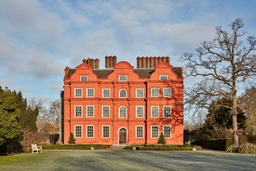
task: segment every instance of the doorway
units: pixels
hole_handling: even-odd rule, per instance
[[[127,133],[127,132],[125,128],[121,128],[119,131],[119,144],[126,144],[126,141],[127,137],[126,139]]]

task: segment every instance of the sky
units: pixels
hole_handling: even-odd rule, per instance
[[[215,35],[215,26],[221,26],[228,30],[228,25],[238,18],[242,18],[245,24],[244,28],[247,32],[246,37],[251,35],[256,36],[256,0],[156,0],[36,0],[0,0],[0,86],[7,87],[11,90],[21,91],[24,98],[40,100],[46,105],[53,100],[59,99],[60,93],[63,89],[64,68],[67,66],[74,68],[82,63],[82,59],[87,58],[96,58],[100,59],[100,69],[104,69],[105,56],[110,55],[116,55],[118,62],[124,60],[130,62],[136,69],[136,58],[139,56],[169,56],[171,60],[171,65],[176,67],[184,65],[179,61],[180,56],[185,52],[189,52],[193,53],[202,41],[209,41],[213,39]],[[188,85],[190,80],[185,78],[185,84]]]

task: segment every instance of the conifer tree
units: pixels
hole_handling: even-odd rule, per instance
[[[76,144],[75,141],[74,135],[71,131],[68,143],[71,144]]]
[[[157,143],[160,144],[161,144],[165,145],[166,143],[165,137],[164,136],[162,132],[160,135]]]

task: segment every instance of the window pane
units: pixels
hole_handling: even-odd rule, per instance
[[[126,97],[126,90],[121,90],[120,93],[120,97]]]
[[[158,97],[159,96],[159,92],[158,88],[153,88],[151,89],[152,93],[152,97]]]
[[[136,96],[137,97],[142,97],[143,98],[144,97],[143,93],[144,95],[144,91],[140,89],[137,89]]]
[[[160,75],[160,80],[168,80],[168,76],[164,75],[162,75],[161,77]]]
[[[80,79],[80,81],[88,81],[88,77],[86,76],[81,76]]]
[[[75,89],[75,97],[82,97],[82,89]]]
[[[164,126],[164,137],[170,138],[171,132],[171,127],[169,126]]]
[[[126,117],[126,108],[125,107],[121,107],[120,110],[120,117]]]
[[[152,126],[152,138],[158,138],[158,126]]]
[[[77,117],[81,117],[82,115],[82,107],[80,106],[76,106],[75,109],[75,116]]]
[[[110,97],[110,90],[106,89],[104,89],[103,92],[103,97]]]
[[[159,117],[159,110],[158,106],[152,106],[152,118],[156,118]]]
[[[94,133],[93,126],[87,126],[87,137],[94,137]]]
[[[87,116],[89,117],[93,117],[94,115],[94,107],[92,106],[87,106]]]
[[[94,97],[94,89],[87,89],[87,97]]]
[[[171,95],[171,89],[169,88],[164,88],[164,96],[166,97],[170,97]]]
[[[143,127],[141,126],[137,126],[136,135],[137,138],[143,138]]]
[[[103,126],[103,137],[107,138],[110,137],[109,133],[110,131],[109,126]]]
[[[109,106],[103,106],[103,117],[109,117]]]
[[[119,81],[127,81],[127,76],[119,76]]]
[[[164,109],[164,117],[170,117],[171,115],[171,107],[169,106],[165,106]]]
[[[75,126],[75,137],[82,137],[82,126]]]
[[[135,115],[139,118],[143,117],[143,109],[145,109],[141,106],[137,106],[136,109],[136,114],[138,115]]]

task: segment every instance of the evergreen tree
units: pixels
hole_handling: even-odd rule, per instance
[[[71,144],[76,144],[75,141],[74,135],[71,131],[68,143]]]
[[[160,135],[157,143],[160,144],[161,144],[165,145],[166,143],[165,137],[164,136],[162,132]]]

